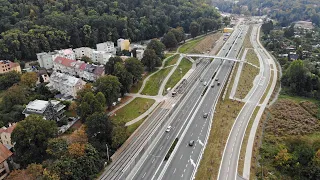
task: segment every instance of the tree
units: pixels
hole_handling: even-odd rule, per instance
[[[24,180],[28,180],[41,179],[43,175],[43,169],[42,165],[38,164],[30,164],[26,169],[20,170],[16,170],[12,171],[6,179],[11,180],[19,180],[23,179]]]
[[[125,63],[125,67],[127,71],[133,75],[133,83],[135,83],[142,78],[142,75],[144,70],[142,62],[135,58],[129,58],[127,59],[126,59]]]
[[[78,106],[78,110],[82,121],[85,122],[88,116],[89,116],[95,112],[102,112],[104,111],[105,103],[106,101],[104,96],[100,94],[99,95],[102,101],[101,101],[91,92],[87,92],[82,99],[79,105]]]
[[[200,31],[200,25],[196,22],[192,22],[190,25],[189,29],[191,34],[192,39],[193,38],[197,36],[198,36],[198,35]]]
[[[18,85],[15,85],[11,87],[4,93],[3,98],[1,102],[1,109],[2,109],[6,112],[10,112],[16,104],[17,105],[22,105],[27,102],[26,95],[27,93],[25,89],[22,87]]]
[[[182,27],[178,27],[176,28],[170,29],[169,33],[170,32],[172,32],[174,35],[178,43],[179,43],[184,40],[185,40],[185,36],[184,29]]]
[[[292,23],[292,26],[291,24],[289,28],[285,28],[284,32],[284,36],[287,38],[290,38],[294,36],[294,26]]]
[[[50,155],[56,159],[60,158],[61,157],[66,154],[68,145],[66,140],[61,138],[52,138],[54,139],[49,139],[48,144],[46,151],[47,154]]]
[[[70,156],[75,158],[83,156],[85,153],[85,144],[79,143],[73,143],[69,145],[68,148],[68,152]]]
[[[144,55],[141,61],[146,67],[147,65],[148,70],[150,71],[154,70],[155,67],[159,65],[160,65],[160,61],[161,61],[159,57],[156,54],[154,50],[148,49],[146,51],[145,49]]]
[[[228,26],[229,25],[231,21],[229,17],[225,16],[222,20],[225,26]]]
[[[114,73],[118,78],[120,83],[121,83],[121,90],[120,90],[122,97],[125,93],[129,92],[133,82],[133,78],[132,74],[128,72],[125,68],[125,66],[121,63],[116,63]]]
[[[0,74],[0,90],[5,90],[7,89],[16,83],[18,83],[20,80],[21,74],[20,74],[15,71],[11,71],[6,73]]]
[[[125,142],[128,136],[127,137],[126,128],[124,125],[120,124],[116,126],[115,126],[112,133],[112,146],[111,144],[112,149],[116,150],[117,149]]]
[[[115,64],[119,62],[123,62],[121,58],[118,56],[114,57],[110,57],[109,60],[105,66],[106,75],[107,74],[115,75],[114,74],[114,68]]]
[[[177,46],[178,42],[173,32],[169,31],[171,32],[169,32],[165,35],[164,36],[162,40],[163,44],[168,48],[173,48]]]
[[[273,24],[272,20],[270,20],[268,21],[263,23],[261,27],[262,30],[264,34],[270,34],[271,30],[273,30],[274,26],[273,28]]]
[[[38,79],[37,74],[36,72],[28,72],[24,73],[21,77],[21,84],[26,86],[30,88],[35,86]]]
[[[16,142],[15,147],[15,153],[16,161],[24,167],[28,164],[35,162],[38,163],[42,162],[47,156],[46,151],[49,139],[55,137],[57,134],[57,127],[54,121],[43,120],[42,116],[36,115],[29,115],[26,119],[18,123],[12,134],[12,142]]]
[[[160,41],[156,39],[153,39],[148,43],[147,48],[148,49],[153,49],[159,58],[163,58],[164,56],[164,51],[166,46]]]
[[[110,145],[108,146],[110,147],[112,143],[112,139],[113,125],[109,118],[108,118],[107,114],[103,113],[94,113],[94,114],[88,117],[86,124],[87,128],[86,130],[90,144],[92,144],[98,151],[102,152],[106,152],[106,144]]]
[[[81,59],[81,61],[83,61],[87,63],[92,63],[92,59],[87,56],[82,56]]]
[[[119,96],[121,88],[121,84],[116,76],[109,75],[98,78],[97,80],[94,84],[95,87],[97,92],[101,92],[105,95],[106,101],[108,106],[111,106],[113,102],[116,102]]]

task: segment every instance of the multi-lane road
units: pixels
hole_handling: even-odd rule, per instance
[[[254,25],[252,30],[251,37],[251,41],[254,48],[258,54],[259,59],[260,63],[260,70],[259,74],[256,79],[257,80],[253,88],[252,94],[250,94],[248,99],[244,106],[238,115],[234,123],[226,144],[220,166],[218,178],[220,180],[227,180],[242,179],[237,172],[238,166],[238,162],[240,154],[242,144],[246,129],[252,115],[255,109],[259,104],[260,100],[265,92],[269,83],[270,77],[271,75],[269,59],[262,51],[261,46],[257,43],[258,31],[259,30],[258,25]]]
[[[200,80],[195,83],[195,89],[190,97],[182,106],[180,110],[176,112],[176,116],[172,116],[171,124],[167,124],[173,127],[169,133],[164,131],[159,135],[160,137],[148,153],[145,158],[143,158],[136,168],[126,179],[189,179],[193,176],[205,146],[204,145],[208,137],[209,131],[211,126],[211,122],[213,114],[213,110],[221,91],[234,63],[231,61],[226,61],[219,59],[215,59],[201,76]],[[235,58],[239,51],[243,41],[247,27],[243,27],[243,30],[237,29],[235,31],[225,44],[217,56]],[[163,161],[169,149],[176,138],[179,138],[178,142],[168,161]],[[187,143],[191,140],[195,141],[194,147],[189,147]],[[203,118],[204,112],[209,114],[208,118]],[[220,87],[216,84],[220,82]],[[210,86],[214,83],[214,87]],[[204,94],[204,89],[207,89]]]

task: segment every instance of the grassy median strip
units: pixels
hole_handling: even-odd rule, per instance
[[[199,37],[201,38],[194,39],[184,44],[179,48],[179,52],[182,53],[198,53],[200,52],[195,52],[194,48],[200,41],[204,39],[204,37]]]
[[[142,92],[142,94],[149,95],[153,96],[158,95],[159,87],[160,89],[161,84],[165,78],[169,73],[173,67],[168,67],[170,68],[166,68],[159,71],[150,77],[145,86]]]
[[[257,106],[254,111],[251,117],[245,133],[245,134],[242,144],[240,153],[240,157],[238,161],[239,162],[238,165],[238,174],[242,176],[243,172],[245,158],[246,148],[251,129],[252,126],[256,116],[260,108],[261,107]]]
[[[150,108],[155,102],[156,101],[152,99],[140,98],[135,98],[135,99],[125,106],[114,113],[114,114],[111,118],[114,123],[125,123],[130,121],[138,117]]]
[[[164,67],[165,67],[176,64],[178,59],[179,59],[179,55],[177,54],[167,59],[164,65]]]
[[[227,92],[226,98],[223,102],[220,98],[216,106],[214,117],[212,122],[212,126],[206,148],[203,155],[196,175],[196,179],[203,180],[213,179],[217,179],[219,168],[221,162],[222,156],[226,142],[234,122],[237,116],[244,104],[244,103],[238,101],[230,100],[229,97],[231,88],[229,88]],[[234,73],[230,83],[232,86],[236,73]],[[235,70],[236,72],[238,64],[236,64]]]
[[[248,64],[245,63],[244,62],[243,67],[239,81],[236,92],[235,97],[242,99],[244,99],[249,92],[253,86],[253,82],[255,78],[259,73],[259,69]],[[251,54],[248,50],[246,57],[253,56],[257,57],[254,51],[251,52]],[[251,55],[249,55],[250,53]]]
[[[260,63],[257,55],[253,49],[248,49],[246,57],[246,61],[255,65],[259,67],[260,67]]]
[[[173,88],[182,78],[191,68],[192,67],[192,63],[188,60],[189,59],[183,58],[177,68],[172,75],[168,81],[165,87],[165,91],[164,89],[165,92],[168,87]]]
[[[164,160],[166,160],[164,161],[168,160],[176,145],[178,141],[178,138],[176,138],[170,148],[166,155]]]

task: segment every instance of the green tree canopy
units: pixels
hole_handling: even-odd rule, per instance
[[[144,56],[141,61],[148,69],[150,71],[154,70],[155,67],[160,66],[161,62],[160,58],[156,55],[155,51],[151,49],[147,49],[146,51],[145,49]]]
[[[163,55],[166,46],[160,41],[156,39],[152,39],[147,46],[147,49],[151,49],[155,51],[155,52],[159,58],[163,58],[164,54]]]
[[[116,76],[108,75],[106,76],[100,77],[94,84],[95,87],[97,92],[101,92],[105,95],[106,101],[108,106],[111,106],[113,102],[116,102],[119,96],[121,88],[121,84]]]
[[[200,31],[200,25],[196,22],[192,22],[190,25],[189,30],[190,28],[191,37],[193,38],[199,35]]]
[[[170,31],[166,34],[165,34],[162,40],[163,44],[168,48],[173,48],[177,46],[178,42],[176,38],[174,33],[171,31]]]
[[[42,116],[36,115],[29,115],[26,119],[18,123],[11,136],[13,142],[15,142],[15,161],[19,163],[24,167],[31,163],[39,163],[43,161],[47,156],[46,151],[49,139],[55,137],[57,134],[57,129],[56,122],[52,121],[44,120]]]
[[[135,58],[130,58],[126,59],[125,63],[125,67],[127,71],[133,75],[133,81],[134,83],[141,79],[142,77],[142,76],[144,69],[142,62]]]

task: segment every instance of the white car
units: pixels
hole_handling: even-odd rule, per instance
[[[204,86],[207,86],[207,82],[204,82]]]
[[[170,132],[171,128],[171,126],[168,126],[166,130],[166,132]]]

